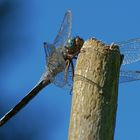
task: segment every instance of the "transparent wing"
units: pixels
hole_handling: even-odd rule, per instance
[[[57,74],[57,73],[61,72],[65,69],[66,65],[66,63],[64,59],[63,55],[60,48],[59,49],[55,49],[55,50],[52,54],[52,55],[48,57],[47,66],[50,73],[52,73],[52,76],[56,76]]]
[[[67,79],[67,86],[66,84],[67,88],[72,89],[73,84],[73,80],[74,72],[73,74],[74,70],[73,70],[75,66],[74,64],[73,67],[71,63],[70,62],[70,66],[68,70]]]
[[[125,71],[121,70],[120,73],[120,77],[119,81],[120,83],[129,82],[133,81],[140,80],[140,71]]]
[[[53,52],[54,54],[55,48],[53,44],[50,44],[46,42],[44,43],[44,47],[46,58],[46,62],[48,62],[48,59],[51,55],[52,57]]]
[[[53,83],[57,86],[60,87],[64,87],[65,85],[65,88],[70,89],[72,88],[73,80],[73,72],[72,65],[70,64],[67,71],[65,70],[58,74],[54,77],[53,76],[52,83]]]
[[[65,86],[67,82],[64,78],[64,71],[63,71],[59,73],[54,77],[52,78],[51,82],[55,84],[57,86],[61,88]]]
[[[72,19],[71,15],[71,11],[69,10],[65,13],[64,18],[59,31],[53,43],[54,44],[50,44],[46,42],[45,41],[44,46],[46,57],[51,56],[55,50],[55,48],[62,46],[62,47],[66,45],[68,38],[70,38],[71,30],[71,23],[72,25],[71,21]]]
[[[120,47],[120,51],[123,55],[124,53],[124,59],[122,65],[123,63],[123,65],[132,63],[140,60],[140,38],[136,38],[138,39],[131,39],[126,41],[118,42],[114,43],[116,44]]]
[[[71,21],[72,19],[71,14],[71,10],[70,12],[69,10],[65,13],[64,18],[59,31],[53,43],[53,44],[46,43],[44,46],[46,55],[46,59],[48,71],[52,75],[50,81],[51,79],[51,82],[60,87],[62,87],[67,84],[67,79],[64,78],[66,65],[65,61],[63,57],[62,53],[64,50],[64,46],[66,46],[67,42],[67,41],[70,37],[71,31]]]
[[[59,31],[54,41],[54,45],[57,49],[57,47],[61,47],[66,46],[67,42],[67,41],[70,37],[71,32],[72,20],[72,15],[70,10],[69,10],[65,13],[64,18]]]

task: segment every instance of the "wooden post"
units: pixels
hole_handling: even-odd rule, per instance
[[[74,81],[72,105],[70,122],[69,131],[69,140],[113,140],[114,136],[115,123],[116,119],[117,104],[118,90],[118,85],[119,73],[121,57],[118,46],[114,45],[108,46],[103,43],[102,42],[92,38],[84,43],[84,44],[78,57],[75,73]]]

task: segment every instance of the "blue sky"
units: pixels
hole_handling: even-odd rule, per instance
[[[1,67],[0,78],[0,116],[2,116],[22,98],[37,82],[45,69],[45,55],[43,47],[43,41],[53,42],[61,23],[65,12],[69,8],[72,12],[72,36],[78,35],[86,39],[94,37],[108,43],[125,40],[132,38],[140,37],[140,7],[139,9],[140,1],[138,0],[110,0],[106,1],[96,0],[75,0],[67,1],[61,0],[57,1],[51,0],[7,0],[0,0],[0,53],[1,57],[0,62]],[[66,89],[61,89],[53,85],[50,85],[41,91],[39,95],[34,99],[19,113],[5,125],[0,130],[0,137],[3,140],[18,140],[22,138],[24,140],[28,139],[39,140],[66,140],[68,135],[69,120],[71,104],[71,97]],[[140,81],[129,83],[119,85],[118,110],[117,115],[115,136],[115,140],[139,140],[140,138],[139,132],[140,126],[140,113],[139,109],[140,103],[139,101],[140,97],[139,90],[140,92]],[[139,62],[129,67],[132,69],[139,69]]]

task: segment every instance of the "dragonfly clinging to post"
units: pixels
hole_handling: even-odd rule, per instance
[[[70,36],[71,33],[72,15],[70,10],[69,10],[65,13],[64,18],[59,31],[53,43],[51,44],[50,44],[46,42],[45,41],[44,46],[46,57],[46,64],[47,68],[45,72],[38,83],[37,84],[20,102],[5,115],[0,119],[0,126],[2,126],[4,124],[12,117],[18,112],[34,97],[39,93],[39,91],[43,89],[43,88],[51,83],[53,83],[60,87],[62,87],[68,83],[68,77],[70,69],[71,71],[71,79],[73,79],[74,73],[74,68],[73,59],[76,59],[84,42],[85,41],[81,38],[77,36],[77,37],[71,39]],[[59,79],[62,78],[61,80]]]
[[[39,93],[39,91],[43,89],[43,88],[51,83],[53,83],[58,86],[62,87],[70,83],[69,80],[73,81],[74,73],[74,63],[73,61],[78,58],[77,57],[80,52],[80,50],[84,43],[84,40],[78,36],[73,38],[71,38],[71,31],[72,19],[72,15],[70,10],[68,10],[65,14],[59,31],[53,43],[51,44],[45,42],[44,45],[46,57],[46,64],[47,68],[45,72],[38,83],[37,84],[20,102],[5,115],[0,119],[0,127],[4,124],[12,117],[18,112],[34,97]],[[124,59],[122,64],[127,64],[135,62],[139,60],[140,60],[140,39],[135,39],[127,41],[116,43],[120,48],[121,53],[124,54]],[[120,83],[137,80],[140,80],[140,71],[127,71],[121,70],[120,73]]]

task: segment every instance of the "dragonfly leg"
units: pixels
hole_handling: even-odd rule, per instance
[[[80,52],[81,51],[77,51],[76,53],[72,55],[71,59],[75,58],[74,59],[76,58],[77,60],[77,57]]]
[[[72,81],[74,78],[74,66],[73,61],[70,61],[70,62],[72,69]]]
[[[74,65],[72,59],[70,62],[72,70],[72,82],[74,79]],[[73,90],[73,86],[72,86],[70,91],[70,95],[72,95]]]
[[[64,74],[64,80],[67,81],[68,71],[70,64],[70,60],[68,58],[66,61],[66,66]]]

